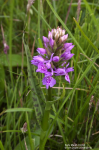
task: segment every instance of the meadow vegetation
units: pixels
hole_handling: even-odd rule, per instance
[[[56,85],[52,89],[52,99],[56,100],[60,98],[60,100],[52,104],[50,114],[49,127],[45,139],[45,150],[61,150],[73,148],[79,144],[83,144],[82,149],[85,147],[91,149],[98,150],[99,146],[99,75],[99,0],[35,0],[0,0],[0,26],[3,31],[0,35],[0,146],[1,150],[35,150],[39,149],[41,128],[39,123],[43,117],[37,114],[42,110],[42,114],[45,107],[47,96],[47,91],[46,87],[42,85],[42,80],[43,76],[40,72],[35,72],[36,66],[31,65],[32,56],[38,55],[36,49],[43,46],[42,43],[42,36],[47,37],[50,30],[59,27],[66,30],[66,35],[68,32],[68,36],[67,42],[75,45],[71,52],[75,54],[70,61],[70,67],[74,67],[74,72],[70,72],[70,84],[61,76],[56,76]],[[6,43],[9,47],[6,54],[4,51],[4,45],[3,32]],[[35,103],[34,88],[37,92],[38,103]]]

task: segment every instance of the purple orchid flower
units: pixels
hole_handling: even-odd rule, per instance
[[[31,64],[36,65],[38,67],[36,71],[37,72],[44,73],[45,76],[44,77],[42,81],[43,85],[46,85],[46,88],[52,87],[56,84],[56,80],[52,77],[55,75],[56,76],[65,76],[65,80],[69,82],[70,84],[70,79],[68,73],[72,71],[74,71],[73,67],[68,67],[69,64],[68,61],[74,54],[71,53],[71,51],[74,46],[72,43],[65,43],[68,37],[68,34],[65,34],[65,30],[61,30],[63,29],[58,27],[57,29],[53,29],[48,33],[48,37],[44,37],[43,35],[43,42],[44,48],[37,48],[37,52],[41,55],[35,56],[34,55],[33,60],[31,60]],[[64,68],[65,64],[67,64],[66,67],[65,66]]]

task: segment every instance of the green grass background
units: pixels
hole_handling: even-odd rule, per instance
[[[59,98],[62,94],[63,83],[65,87],[65,96],[58,102],[52,105],[50,117],[50,126],[47,133],[46,137],[47,141],[45,149],[58,150],[65,150],[65,144],[85,144],[85,146],[94,149],[94,150],[99,148],[99,110],[98,106],[99,100],[99,0],[81,0],[81,10],[79,15],[79,19],[77,22],[77,14],[78,2],[77,0],[73,0],[71,6],[69,13],[66,24],[65,22],[70,4],[70,0],[35,0],[27,14],[27,8],[28,0],[0,0],[0,25],[2,24],[6,41],[10,48],[7,55],[4,54],[3,49],[3,43],[2,34],[0,34],[0,146],[1,150],[23,150],[27,148],[29,150],[38,149],[39,145],[39,138],[41,130],[38,121],[37,110],[34,105],[33,98],[33,92],[30,88],[35,88],[36,82],[42,87],[42,81],[43,75],[39,73],[35,73],[36,67],[31,65],[28,60],[28,56],[23,45],[23,34],[26,30],[26,42],[28,46],[29,56],[33,50],[33,55],[37,55],[36,51],[37,47],[42,47],[42,36],[48,36],[48,31],[59,26],[65,29],[69,36],[67,42],[72,42],[75,46],[71,52],[75,54],[70,61],[70,67],[74,66],[74,72],[69,73],[70,77],[71,83],[67,83],[63,77],[56,77],[57,83],[53,89],[52,95],[54,100],[55,99]],[[39,108],[43,108],[40,100],[45,98],[47,92],[45,88],[42,88],[43,94],[42,98],[38,97]],[[23,134],[20,129],[26,121],[28,131]],[[93,95],[94,97],[91,108],[89,110],[89,103]],[[31,80],[33,82],[36,75],[36,79],[34,85],[30,84]],[[31,73],[30,75],[27,69],[30,69]],[[31,76],[29,83],[29,76]],[[34,74],[31,74],[33,70]]]

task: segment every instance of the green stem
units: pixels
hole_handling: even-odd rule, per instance
[[[51,88],[49,86],[48,91],[48,101],[51,101],[51,94],[52,96],[51,92]]]
[[[47,143],[44,142],[44,138],[45,139],[48,128],[49,118],[50,110],[50,106],[48,109],[47,104],[46,102],[45,112],[44,110],[44,112],[42,121],[41,125],[42,131],[41,129],[40,141],[40,145],[39,150],[44,150],[45,148],[45,144]],[[48,91],[48,101],[51,101],[51,88],[49,88]]]

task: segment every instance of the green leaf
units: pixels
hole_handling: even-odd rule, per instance
[[[30,86],[32,93],[33,103],[36,116],[36,117],[38,121],[39,124],[40,122],[43,112],[45,105],[45,98],[44,94],[39,85],[37,77],[36,78],[34,67],[31,63],[32,58],[30,52],[29,48],[27,44],[25,44],[24,39],[24,34],[23,37],[23,41],[24,45],[27,58],[27,63],[28,73],[28,77],[30,85]]]
[[[11,59],[11,63],[12,67],[19,66],[23,65],[22,64],[22,55],[16,54],[12,54]],[[9,65],[9,55],[2,54],[1,56],[0,54],[0,64],[1,64],[8,67]],[[26,67],[27,65],[26,57],[24,55],[24,62],[23,66]]]
[[[38,38],[39,46],[41,48],[43,48],[43,46],[42,42],[40,38]]]
[[[33,110],[34,109],[26,108],[10,108],[12,109],[8,109],[6,110],[1,112],[0,115],[0,116],[5,113],[12,112],[32,112]]]
[[[2,142],[0,140],[0,146],[1,150],[5,150],[4,149]]]

